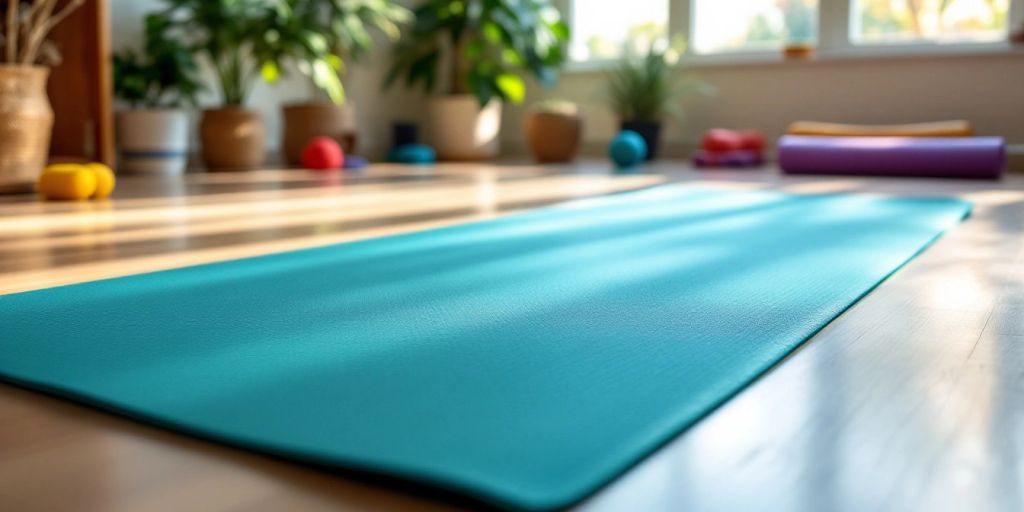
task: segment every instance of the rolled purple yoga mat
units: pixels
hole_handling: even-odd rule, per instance
[[[819,174],[993,179],[1001,176],[1005,163],[1005,143],[1002,137],[923,138],[889,137],[831,137],[786,135],[779,140],[778,163],[787,174]]]

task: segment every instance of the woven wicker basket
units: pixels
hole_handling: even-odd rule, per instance
[[[50,68],[39,66],[0,65],[0,192],[23,191],[31,188],[47,162],[54,116],[46,91],[46,84]]]

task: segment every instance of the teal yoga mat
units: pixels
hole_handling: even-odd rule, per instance
[[[450,228],[4,296],[0,297],[0,375],[15,383],[78,400],[182,432],[319,465],[367,471],[439,487],[512,509],[552,509],[580,501],[731,397],[860,298],[969,212],[969,204],[957,199],[885,198],[854,195],[798,196],[766,191],[736,192],[684,186],[667,186]]]

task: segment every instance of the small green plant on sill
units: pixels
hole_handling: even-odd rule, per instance
[[[693,93],[708,95],[715,92],[713,88],[703,83],[680,79],[678,75],[682,68],[680,63],[685,47],[685,41],[680,38],[669,40],[660,34],[646,31],[631,34],[630,42],[624,46],[623,56],[608,73],[604,96],[609,107],[621,120],[634,121],[661,122],[668,118],[680,119],[683,114],[679,99],[686,95]]]

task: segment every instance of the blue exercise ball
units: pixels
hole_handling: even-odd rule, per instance
[[[646,157],[648,149],[645,141],[639,133],[629,130],[624,130],[617,135],[611,142],[608,147],[608,153],[611,160],[620,168],[627,168],[638,164],[644,161]]]
[[[388,160],[392,162],[398,163],[420,165],[431,164],[436,161],[436,154],[433,148],[424,144],[406,144],[393,148],[388,155]]]

